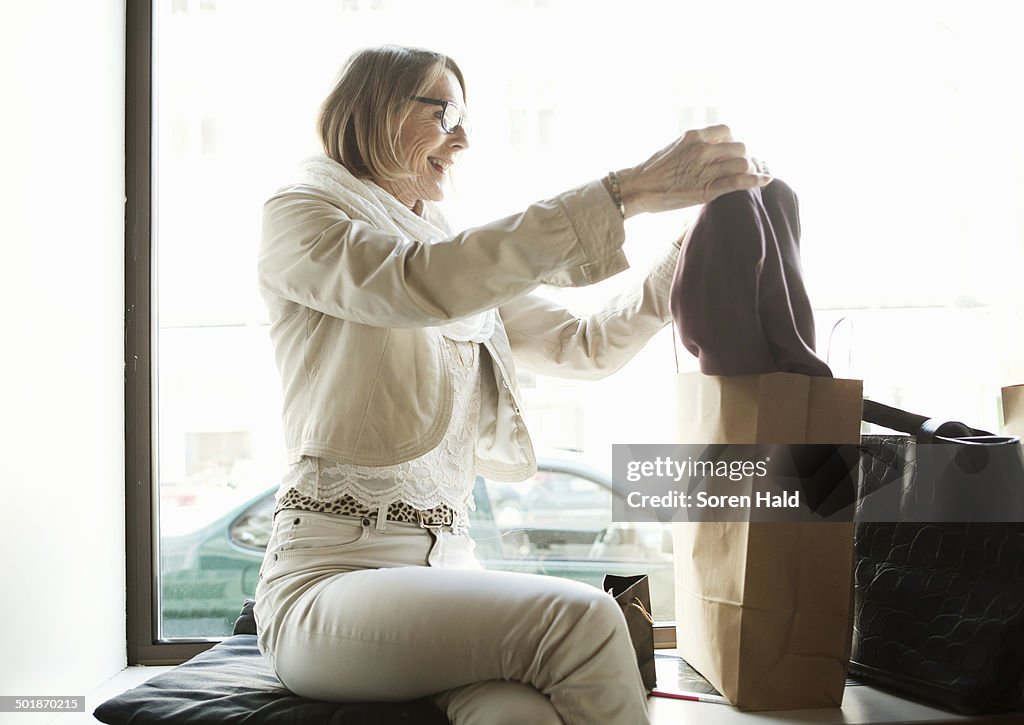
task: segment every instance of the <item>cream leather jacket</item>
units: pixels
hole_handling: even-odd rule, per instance
[[[536,472],[535,453],[520,413],[521,399],[515,368],[516,362],[543,374],[598,379],[618,369],[671,319],[668,296],[678,252],[676,243],[669,247],[638,288],[615,299],[601,312],[581,318],[530,292],[542,283],[573,287],[591,284],[626,269],[622,218],[603,185],[598,180],[528,207],[526,211],[465,232],[436,244],[414,243],[348,218],[325,192],[308,185],[285,186],[265,203],[258,269],[259,286],[270,313],[272,341],[283,384],[283,419],[289,463],[310,455],[358,465],[389,465],[412,459],[437,446],[451,418],[453,390],[437,325],[496,306],[500,320],[491,338],[482,344],[481,410],[476,455],[477,472],[495,480],[520,481]]]

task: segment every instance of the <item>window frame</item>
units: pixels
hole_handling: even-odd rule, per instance
[[[127,661],[129,665],[176,665],[212,647],[219,639],[180,639],[160,641],[156,635],[159,599],[157,588],[156,504],[153,494],[153,473],[156,462],[153,452],[153,345],[152,164],[153,80],[153,9],[151,0],[129,0],[126,5],[125,100],[125,334],[125,469],[126,617]]]

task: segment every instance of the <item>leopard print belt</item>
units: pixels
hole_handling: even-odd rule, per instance
[[[348,516],[376,516],[379,509],[366,506],[348,494],[332,501],[322,501],[306,496],[293,488],[288,490],[275,509],[275,514],[282,509],[294,509],[330,513]],[[456,511],[445,503],[426,510],[415,509],[410,504],[400,501],[389,504],[386,514],[386,520],[392,521],[418,524],[423,528],[438,528],[442,527],[463,528],[465,523]]]

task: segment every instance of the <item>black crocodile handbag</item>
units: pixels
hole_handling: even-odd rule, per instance
[[[865,420],[912,435],[862,435],[860,497],[880,495],[872,511],[859,510],[855,536],[855,619],[849,676],[914,699],[965,714],[990,713],[1024,709],[1024,502],[1024,471],[1018,438],[992,435],[958,423],[932,420],[865,400]],[[999,490],[1003,514],[992,518],[991,499],[984,507],[989,486]],[[977,475],[947,475],[946,469],[958,466]],[[978,455],[993,465],[970,468]],[[939,450],[945,467],[931,460]],[[922,444],[946,444],[942,448]]]

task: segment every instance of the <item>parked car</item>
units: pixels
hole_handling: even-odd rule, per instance
[[[674,619],[671,543],[665,524],[611,522],[612,485],[610,475],[577,460],[542,457],[535,477],[515,485],[477,478],[472,495],[477,509],[470,511],[470,534],[476,542],[476,555],[486,568],[565,577],[600,587],[604,574],[650,574],[653,612],[656,619]],[[249,500],[208,525],[189,534],[162,538],[160,550],[161,637],[173,638],[227,637],[245,598],[254,596],[259,571],[271,531],[276,486]]]

